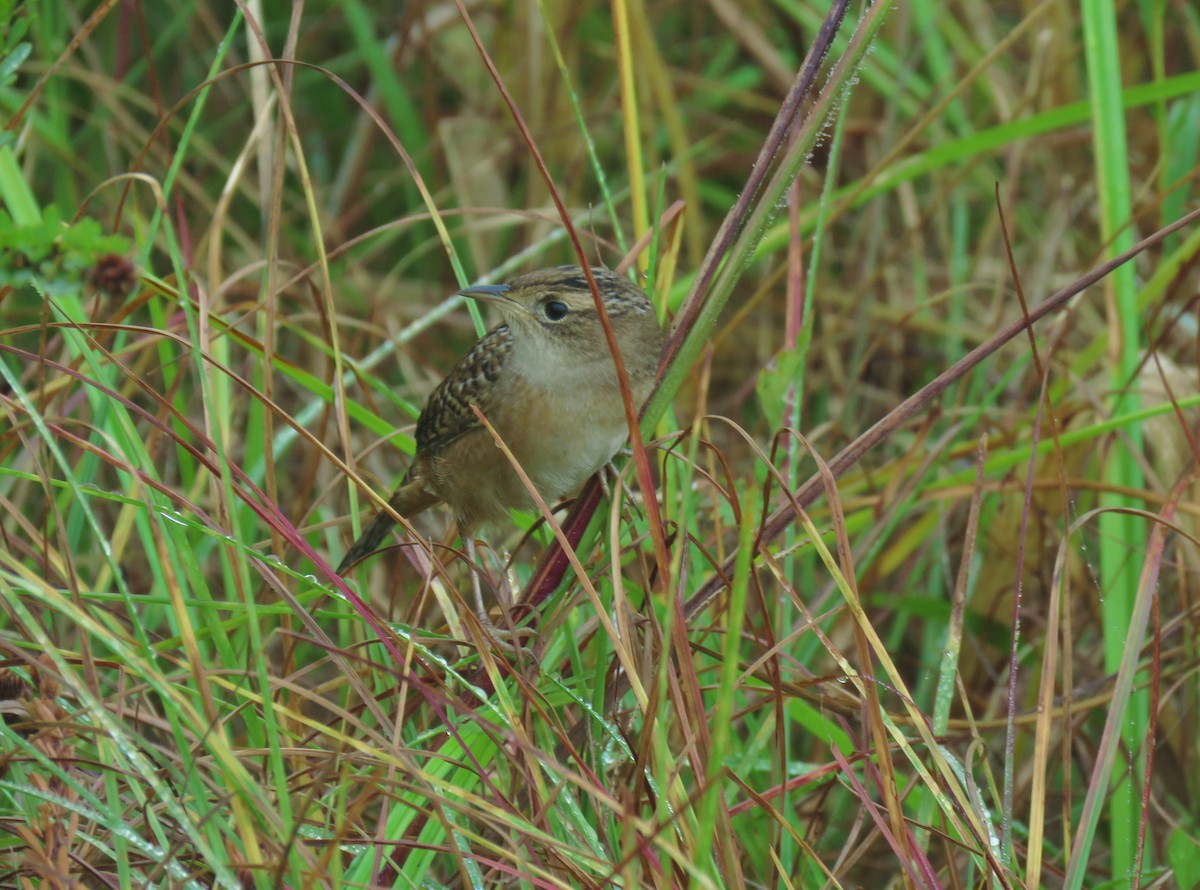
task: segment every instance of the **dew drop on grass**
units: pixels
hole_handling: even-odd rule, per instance
[[[1104,602],[1103,586],[1100,581],[1098,569],[1092,562],[1087,542],[1086,530],[1081,530],[1079,537],[1079,553],[1083,561],[1090,579],[1097,592],[1100,604]],[[1078,518],[1078,511],[1075,501],[1072,496],[1068,501],[1069,511],[1069,522],[1073,526]]]

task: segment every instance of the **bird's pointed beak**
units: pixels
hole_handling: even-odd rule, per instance
[[[492,284],[490,285],[474,285],[459,290],[458,294],[502,305],[512,305],[515,301],[506,294],[511,288],[506,284]]]

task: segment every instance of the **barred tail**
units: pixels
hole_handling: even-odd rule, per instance
[[[395,520],[390,512],[381,510],[346,553],[336,569],[337,574],[343,574],[356,563],[377,549],[395,525]],[[389,505],[402,516],[411,517],[437,503],[439,498],[427,490],[421,482],[411,481],[401,485],[389,500]]]

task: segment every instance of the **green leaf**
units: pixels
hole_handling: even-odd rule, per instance
[[[1177,886],[1182,890],[1192,890],[1200,885],[1200,840],[1190,836],[1182,829],[1177,829],[1172,833],[1168,846],[1168,859],[1173,869]]]
[[[792,349],[779,352],[771,363],[760,372],[756,385],[756,389],[763,411],[768,418],[772,428],[777,429],[782,426],[789,389],[796,383],[803,355],[800,349]]]
[[[2,145],[0,149],[0,200],[8,209],[14,222],[19,226],[37,224],[41,218],[37,203],[26,181],[10,145]]]
[[[32,45],[27,42],[17,44],[7,55],[0,59],[0,86],[4,86],[15,80],[16,72],[32,51]]]

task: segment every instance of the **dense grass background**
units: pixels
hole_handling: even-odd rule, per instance
[[[812,85],[795,82],[829,4],[796,0],[576,3],[250,4],[0,3],[0,410],[0,886],[1200,887],[1200,601],[1197,597],[1198,225],[1188,223],[1087,288],[1082,276],[1195,208],[1200,147],[1200,14],[1189,2],[900,2],[852,9]],[[614,506],[589,486],[570,516],[518,517],[482,560],[523,602],[494,608],[495,622],[533,622],[537,635],[516,653],[495,645],[469,611],[470,572],[440,514],[341,582],[330,569],[407,464],[415,411],[485,323],[455,287],[576,258],[557,201],[591,262],[631,266],[675,329],[665,378]],[[1059,291],[1058,312],[989,341]],[[552,561],[562,534],[577,543],[571,565]]]

